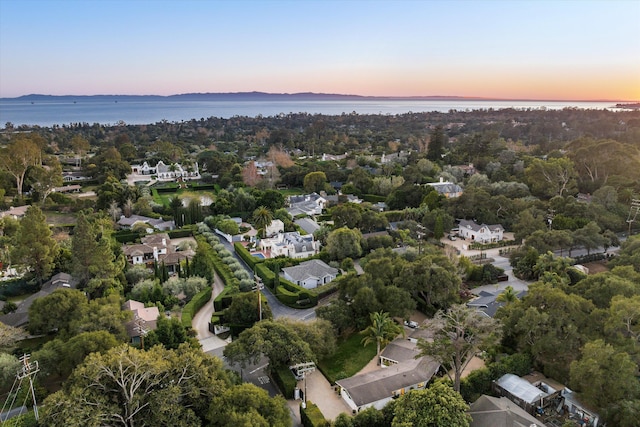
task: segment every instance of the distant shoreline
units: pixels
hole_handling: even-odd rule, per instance
[[[640,103],[626,100],[597,100],[531,99],[493,98],[437,95],[438,96],[369,96],[342,94],[332,94],[305,92],[301,93],[235,92],[228,93],[190,93],[170,95],[56,95],[32,94],[15,97],[8,97],[0,98],[0,101],[28,101],[32,102],[55,101],[79,101],[83,100],[126,101],[144,100],[158,101],[165,100],[204,101],[308,101],[354,101],[358,100],[367,101],[435,101],[439,100],[498,101],[573,102],[608,102],[615,103],[615,108],[640,108]]]

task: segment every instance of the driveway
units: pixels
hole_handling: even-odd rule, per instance
[[[221,339],[211,332],[209,330],[209,324],[212,314],[214,311],[213,300],[221,293],[224,288],[224,285],[219,277],[215,275],[214,279],[212,296],[210,301],[203,306],[194,316],[192,320],[192,327],[196,332],[196,336],[200,343],[204,352],[211,352],[212,350],[224,348],[228,342]]]

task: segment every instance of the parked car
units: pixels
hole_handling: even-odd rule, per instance
[[[452,234],[449,234],[448,237],[449,240],[453,241],[457,240],[456,236]]]
[[[404,322],[404,325],[411,328],[415,328],[414,329],[418,327],[418,323],[414,321],[408,320]]]

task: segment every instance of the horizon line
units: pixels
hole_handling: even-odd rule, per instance
[[[639,100],[607,99],[561,99],[539,98],[514,98],[494,97],[472,96],[448,95],[408,95],[403,96],[387,95],[370,95],[348,94],[317,92],[273,92],[251,91],[241,91],[239,92],[187,92],[168,95],[150,94],[82,94],[84,95],[70,94],[58,95],[34,93],[10,97],[0,97],[0,100],[13,100],[30,97],[57,97],[61,98],[66,97],[155,97],[166,98],[186,96],[227,95],[252,95],[250,94],[273,96],[299,96],[303,95],[314,96],[324,96],[347,97],[370,99],[416,100],[425,99],[453,99],[487,101],[522,101],[553,102],[619,102],[632,103],[639,102]]]

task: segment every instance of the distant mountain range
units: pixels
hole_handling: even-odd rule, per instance
[[[337,94],[314,93],[310,92],[300,93],[276,93],[254,92],[235,92],[231,93],[190,93],[165,96],[157,95],[55,95],[32,94],[13,98],[0,98],[4,100],[37,101],[70,101],[87,99],[111,101],[144,100],[164,100],[207,101],[290,101],[294,100],[307,101],[338,101],[343,100],[347,101],[362,100],[450,100],[455,99],[476,100],[491,99],[487,98],[451,96],[419,96],[403,97],[369,96]]]

